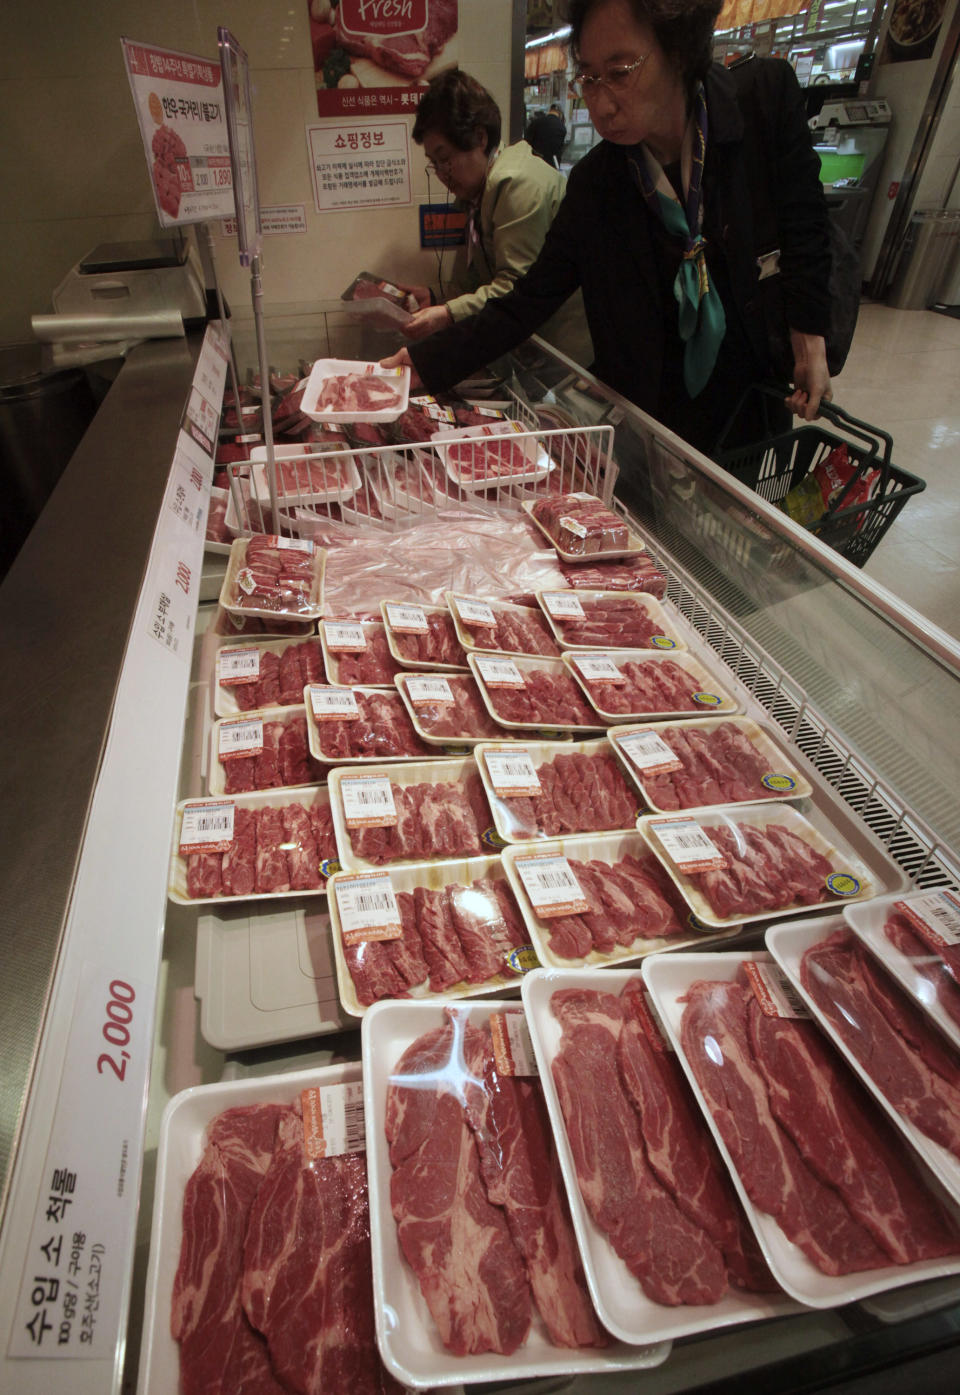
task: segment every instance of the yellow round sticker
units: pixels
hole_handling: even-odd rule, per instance
[[[787,774],[779,773],[768,773],[763,776],[761,780],[762,785],[773,792],[788,792],[796,788],[796,781]]]
[[[655,647],[662,650],[669,650],[676,647],[676,642],[668,636],[664,635],[653,635],[651,638],[651,644]]]
[[[525,973],[540,966],[533,945],[526,945],[511,950],[507,957],[507,963],[515,972]]]
[[[700,691],[692,694],[693,700],[701,705],[711,707],[717,707],[722,704],[723,699],[718,695],[712,693]]]
[[[861,882],[851,874],[836,872],[826,878],[826,884],[829,890],[838,896],[847,897],[853,896],[859,893],[861,889]]]

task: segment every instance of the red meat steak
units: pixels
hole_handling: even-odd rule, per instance
[[[889,914],[884,927],[884,934],[896,948],[911,961],[911,966],[915,974],[932,988],[936,1001],[958,1026],[960,1026],[960,984],[938,954],[933,953],[916,932],[905,916],[899,913]]]

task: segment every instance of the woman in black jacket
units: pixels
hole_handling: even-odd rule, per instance
[[[443,390],[525,339],[580,286],[595,350],[596,376],[702,450],[710,450],[744,388],[771,375],[756,243],[764,209],[774,211],[779,241],[779,275],[794,359],[793,390],[785,405],[810,420],[830,391],[824,341],[830,311],[828,217],[799,87],[787,62],[753,59],[749,86],[709,60],[719,0],[572,0],[572,43],[579,62],[578,85],[602,141],[572,169],[564,199],[535,263],[509,295],[489,304],[480,314],[386,361],[410,363],[428,390]],[[765,258],[766,274],[777,268],[776,258]]]

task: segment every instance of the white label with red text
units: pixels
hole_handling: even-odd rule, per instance
[[[351,829],[395,826],[397,822],[397,812],[391,782],[388,777],[370,776],[344,776],[340,780],[341,801],[346,825]]]
[[[263,720],[259,718],[247,718],[235,721],[224,721],[220,724],[218,740],[218,753],[220,761],[259,754],[263,749]]]
[[[400,938],[402,934],[401,915],[389,874],[382,872],[346,877],[335,882],[337,904],[344,944],[352,946],[365,942]]]
[[[437,704],[453,705],[455,701],[454,695],[447,680],[443,678],[422,677],[407,676],[404,681],[407,695],[414,706]]]
[[[488,688],[511,688],[522,689],[525,685],[524,679],[520,671],[512,660],[477,656],[476,663],[478,670]]]
[[[705,828],[694,819],[679,819],[660,822],[652,822],[650,826],[655,833],[667,855],[681,873],[702,873],[709,870],[720,870],[726,866],[726,861],[722,853],[712,841]]]
[[[580,620],[585,619],[585,613],[580,599],[574,593],[543,592],[543,598],[544,604],[548,612],[552,617],[563,620],[576,619]]]
[[[489,778],[496,794],[501,797],[538,796],[541,792],[542,787],[530,754],[525,748],[501,747],[486,749],[483,754]]]
[[[235,805],[231,800],[222,802],[189,804],[185,806],[182,814],[179,846],[180,856],[201,853],[227,852],[232,845],[234,838]]]
[[[588,912],[590,905],[567,859],[563,855],[516,857],[515,866],[536,914],[545,919]]]
[[[360,717],[360,712],[355,693],[349,688],[339,688],[328,686],[310,685],[309,691],[312,712],[317,721],[332,720],[352,720]]]
[[[797,1019],[808,1019],[811,1015],[799,993],[780,966],[772,962],[754,961],[745,961],[742,967],[764,1016]]]
[[[490,605],[484,602],[464,597],[454,596],[453,601],[462,622],[467,625],[487,627],[492,628],[496,626],[496,616]]]
[[[218,685],[226,687],[237,686],[257,682],[260,676],[260,650],[256,648],[244,648],[238,649],[222,648],[217,655]]]
[[[615,684],[625,684],[627,680],[625,676],[610,657],[606,655],[589,656],[585,655],[574,655],[573,661],[584,680],[590,683],[601,682]]]
[[[613,736],[616,744],[627,756],[635,767],[643,773],[661,773],[682,769],[682,762],[656,731],[632,732]]]
[[[428,621],[425,612],[421,607],[396,603],[386,603],[385,608],[387,621],[393,630],[398,633],[427,633],[429,629]]]
[[[588,529],[576,520],[569,516],[561,516],[559,519],[559,526],[561,530],[571,533],[581,539],[587,537],[588,533]]]
[[[311,1086],[301,1091],[300,1099],[303,1124],[303,1140],[305,1157],[310,1161],[364,1151],[366,1146],[364,1120],[363,1081],[354,1081],[325,1086]]]
[[[524,1009],[517,1008],[491,1014],[489,1021],[493,1049],[497,1072],[502,1076],[537,1077],[539,1072]]]
[[[940,891],[925,894],[895,903],[895,909],[905,915],[927,944],[938,951],[960,945],[960,901],[954,892]]]
[[[324,637],[330,652],[360,652],[367,648],[367,639],[362,624],[355,622],[346,622],[323,620]]]

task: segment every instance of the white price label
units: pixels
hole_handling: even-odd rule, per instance
[[[580,600],[575,594],[568,592],[543,592],[543,600],[549,614],[555,618],[563,620],[576,619],[581,620],[585,619],[585,613]]]
[[[393,630],[399,633],[427,633],[429,629],[427,617],[424,610],[420,607],[395,603],[386,603],[385,608],[387,621]]]
[[[220,723],[218,742],[218,753],[221,761],[260,753],[263,749],[263,720],[259,718],[235,720]]]
[[[562,856],[532,856],[516,858],[515,865],[536,914],[545,919],[588,912],[590,905],[567,859]]]
[[[360,623],[323,620],[324,635],[328,649],[332,652],[359,652],[367,649],[367,641],[365,631]]]
[[[662,773],[682,769],[682,762],[676,754],[656,731],[648,730],[614,735],[614,740],[619,748],[641,773]]]
[[[541,784],[529,751],[523,748],[504,748],[487,749],[483,754],[490,780],[497,795],[503,797],[537,796],[541,793]]]
[[[577,655],[572,658],[575,665],[587,683],[598,683],[625,684],[627,680],[611,657],[604,655],[590,656],[582,655]]]
[[[302,552],[312,555],[316,549],[313,541],[294,537],[289,538],[275,535],[271,535],[269,541],[272,546],[280,550],[286,550]]]
[[[300,1092],[304,1151],[308,1161],[345,1154],[365,1151],[363,1084],[361,1080],[333,1085],[309,1087]]]
[[[905,915],[927,944],[937,951],[960,945],[960,901],[954,892],[940,891],[920,895],[895,903],[895,909]]]
[[[487,627],[492,628],[496,626],[496,616],[490,605],[484,602],[464,597],[454,596],[453,601],[462,622],[467,625]]]
[[[335,882],[337,903],[344,943],[349,947],[372,940],[388,940],[402,937],[402,919],[389,874],[385,872],[346,877]]]
[[[500,1076],[537,1077],[539,1073],[531,1037],[523,1009],[510,1009],[490,1015],[489,1022],[496,1068]]]
[[[670,859],[680,872],[698,874],[710,870],[720,870],[726,866],[726,861],[722,853],[712,841],[705,828],[694,819],[679,819],[660,822],[654,821],[650,825]]]
[[[798,1019],[808,1019],[811,1015],[802,998],[780,966],[771,962],[745,961],[742,967],[762,1011],[765,1016]]]
[[[559,526],[561,530],[568,532],[582,539],[588,537],[588,529],[575,519],[569,516],[561,516],[559,520]]]
[[[388,777],[368,776],[343,776],[340,781],[341,801],[347,828],[391,827],[397,824],[397,812],[391,782]]]
[[[328,720],[352,720],[361,716],[355,693],[349,688],[339,688],[328,686],[310,685],[309,689],[311,709],[315,718],[319,721]]]
[[[521,689],[526,685],[520,671],[512,660],[477,656],[476,662],[478,670],[488,688],[514,688]]]
[[[415,706],[431,704],[455,704],[454,695],[446,678],[407,676],[404,681],[407,694],[410,700]]]
[[[260,676],[260,650],[256,648],[245,648],[235,649],[225,648],[218,651],[217,658],[218,685],[226,687],[243,685],[258,681]]]
[[[235,804],[229,800],[215,803],[186,804],[182,815],[179,846],[181,856],[204,852],[226,852],[230,847],[234,838]]]

